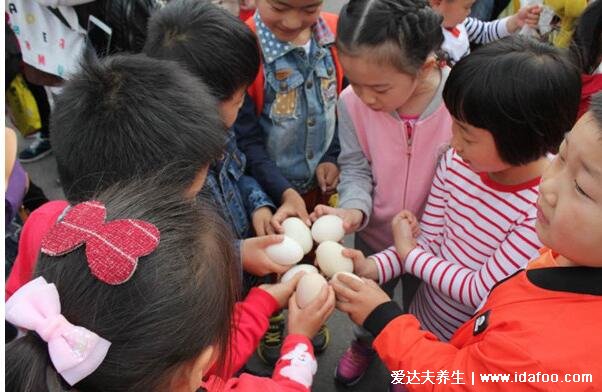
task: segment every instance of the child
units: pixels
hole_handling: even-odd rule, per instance
[[[69,389],[68,385],[80,391],[197,391],[212,363],[225,369],[229,341],[236,287],[236,264],[229,232],[215,212],[198,199],[184,200],[179,193],[143,181],[124,186],[119,184],[104,192],[94,201],[76,205],[50,230],[44,241],[36,279],[17,291],[7,304],[7,319],[28,332],[7,346],[6,387],[12,391],[49,391]],[[271,390],[309,391],[317,365],[312,353],[309,339],[334,309],[334,293],[325,287],[319,297],[304,309],[299,309],[293,296],[289,302],[289,333],[272,380],[243,374],[239,379],[225,380],[213,375],[203,386],[209,390],[255,391],[262,387]],[[295,287],[287,287],[284,293],[273,290],[263,293],[274,300],[285,301]],[[109,249],[99,238],[111,241]]]
[[[602,2],[594,1],[584,11],[577,23],[570,48],[571,57],[573,62],[580,70],[582,74],[582,86],[581,101],[578,114],[580,118],[587,110],[591,96],[602,89]]]
[[[312,210],[318,202],[325,202],[336,187],[339,172],[336,163],[339,148],[336,127],[335,103],[342,84],[342,74],[334,46],[337,16],[320,12],[323,0],[297,0],[285,2],[277,2],[270,0],[258,0],[256,14],[246,22],[257,35],[262,57],[262,63],[256,79],[248,90],[250,98],[246,99],[235,125],[238,147],[246,154],[249,170],[279,207],[270,222],[277,232],[282,232],[281,222],[289,216],[298,216],[309,225],[308,210]],[[279,315],[273,319],[270,336],[261,343],[259,355],[269,364],[273,364],[278,357],[284,325],[283,317]],[[314,347],[318,353],[325,350],[329,342],[329,333],[325,326],[314,340]]]
[[[439,342],[431,333],[421,330],[419,321],[412,315],[401,315],[401,310],[374,283],[358,284],[352,279],[340,278],[350,289],[334,284],[337,295],[350,302],[339,302],[338,308],[348,313],[354,322],[362,324],[376,336],[374,347],[389,369],[399,369],[397,381],[404,382],[410,391],[434,390],[435,386],[430,381],[417,385],[416,378],[409,384],[408,370],[415,374],[450,375],[437,386],[453,391],[502,389],[507,384],[486,384],[489,376],[508,376],[514,391],[594,391],[602,389],[602,364],[598,359],[602,346],[600,331],[602,302],[602,259],[599,249],[602,238],[602,113],[602,92],[592,98],[591,108],[567,135],[558,155],[543,174],[537,204],[536,231],[545,247],[540,251],[541,255],[522,270],[495,286],[485,303],[470,320],[461,326],[449,343]],[[409,223],[403,222],[395,236],[402,242],[410,232]]]
[[[341,182],[338,187],[340,208],[336,209],[321,205],[315,208],[312,219],[325,214],[336,214],[342,218],[347,232],[356,232],[355,247],[370,254],[386,247],[393,239],[389,222],[400,209],[408,209],[418,216],[422,213],[438,160],[451,139],[451,118],[443,102],[441,94],[449,71],[447,67],[441,68],[435,54],[443,39],[440,27],[442,18],[431,9],[426,1],[404,0],[394,2],[379,0],[357,0],[342,8],[338,25],[337,46],[346,77],[351,85],[342,92],[338,105],[339,135],[342,149],[337,163],[341,168]],[[343,355],[337,366],[336,377],[342,384],[351,385],[359,381],[374,356],[371,346],[371,337],[363,328],[354,327],[355,340]],[[386,288],[391,294],[397,280]],[[404,290],[404,301],[412,295]]]
[[[468,17],[475,0],[429,0],[433,9],[444,17],[442,27],[444,38],[442,49],[447,55],[451,66],[470,53],[470,43],[481,44],[492,42],[515,32],[525,25],[533,26],[537,25],[541,9],[536,5],[525,6],[514,15],[500,20],[484,22],[474,18]]]
[[[506,38],[479,49],[461,61],[452,69],[443,92],[444,101],[453,118],[452,148],[443,157],[436,172],[420,226],[421,234],[416,240],[402,242],[396,237],[395,246],[365,259],[357,251],[357,273],[383,283],[406,271],[423,280],[409,311],[419,319],[424,328],[432,332],[441,340],[449,340],[458,327],[470,317],[495,284],[522,268],[541,246],[535,232],[536,205],[540,177],[549,162],[546,154],[556,152],[564,134],[574,122],[579,99],[580,82],[578,72],[559,51],[552,47],[520,36]],[[394,230],[399,219],[406,218],[415,225],[416,218],[410,211],[403,211],[393,220]],[[499,78],[511,74],[512,78]]]
[[[218,101],[222,118],[226,127],[230,128],[234,122],[245,95],[246,90],[256,77],[259,66],[259,53],[255,36],[240,20],[209,2],[191,0],[172,2],[154,14],[149,23],[149,32],[144,52],[152,57],[178,61],[207,84]],[[245,238],[255,235],[273,234],[270,222],[274,205],[259,185],[252,177],[244,175],[246,157],[237,148],[233,130],[229,129],[227,146],[223,157],[211,165],[205,186],[213,197],[213,199],[238,238]]]
[[[145,176],[161,170],[163,174],[164,186],[190,196],[196,195],[202,187],[209,163],[222,153],[225,138],[219,116],[215,109],[217,105],[205,86],[190,74],[171,62],[151,59],[141,55],[112,57],[99,63],[90,59],[76,75],[67,83],[61,95],[57,97],[56,109],[51,120],[51,131],[60,180],[67,198],[71,202],[87,200],[96,192],[115,182]],[[49,202],[32,213],[22,231],[17,259],[6,284],[6,298],[31,279],[43,235],[55,222],[68,205],[65,200]]]

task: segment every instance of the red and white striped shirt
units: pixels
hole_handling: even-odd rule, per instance
[[[451,148],[440,161],[420,224],[421,233],[417,240],[418,246],[408,254],[405,260],[400,260],[394,246],[370,257],[376,259],[380,282],[383,283],[406,272],[414,275],[423,280],[409,311],[418,317],[423,327],[434,333],[442,340],[449,340],[458,327],[470,318],[495,284],[525,266],[532,257],[536,256],[541,245],[535,230],[539,177],[519,185],[511,186],[495,183],[487,175],[474,173]]]

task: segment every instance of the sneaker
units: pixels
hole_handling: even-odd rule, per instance
[[[312,343],[314,350],[315,355],[319,354],[326,350],[330,342],[330,332],[327,326],[323,325],[318,332],[312,339]]]
[[[271,366],[275,365],[279,358],[282,345],[285,326],[285,319],[284,315],[281,311],[279,314],[270,318],[270,322],[268,330],[260,342],[257,352],[262,361]]]
[[[36,161],[48,155],[52,152],[50,143],[49,139],[43,139],[39,138],[33,142],[29,147],[19,153],[19,160],[24,163]]]
[[[375,351],[369,347],[356,340],[354,340],[350,346],[340,359],[335,370],[335,379],[339,382],[346,386],[351,386],[360,381],[371,363],[375,355]]]

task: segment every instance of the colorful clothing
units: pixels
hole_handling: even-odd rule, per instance
[[[450,376],[446,385],[426,382],[420,385],[405,383],[409,391],[433,391],[443,387],[446,391],[496,391],[500,390],[525,391],[602,391],[602,362],[598,359],[602,348],[602,337],[599,332],[602,324],[602,268],[582,267],[554,267],[552,251],[544,249],[542,253],[539,267],[528,268],[501,282],[493,289],[482,309],[460,328],[449,343],[440,342],[432,333],[420,329],[420,323],[413,315],[401,315],[401,309],[392,301],[377,307],[366,319],[364,326],[376,336],[374,347],[389,370],[412,370],[423,376],[427,372],[433,375],[446,374]],[[486,382],[480,377],[487,374],[510,375],[511,384],[499,382]],[[558,375],[560,382],[541,382],[533,379],[538,375]],[[451,375],[455,372],[463,377],[463,384],[451,385]],[[571,382],[574,375],[591,375],[592,381]],[[532,375],[531,380],[520,380],[524,373]]]
[[[507,18],[502,19],[489,22],[485,22],[471,17],[468,17],[460,24],[452,28],[442,28],[444,39],[441,49],[446,53],[451,66],[470,53],[470,43],[481,44],[489,43],[504,37],[510,35],[507,29]]]
[[[385,282],[405,272],[415,275],[423,281],[410,308],[410,312],[418,318],[423,326],[443,340],[448,340],[460,325],[470,318],[495,284],[525,266],[541,246],[535,230],[539,177],[517,186],[500,185],[491,180],[486,173],[478,174],[472,171],[453,150],[449,150],[437,169],[425,210],[420,221],[421,233],[417,240],[418,246],[409,253],[405,260],[400,260],[394,246],[372,256],[377,262],[380,282]]]

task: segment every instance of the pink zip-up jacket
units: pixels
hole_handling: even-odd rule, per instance
[[[363,103],[350,86],[341,93],[338,104],[339,136],[341,147],[338,163],[341,171],[339,189],[339,207],[359,209],[364,213],[365,219],[357,234],[374,251],[381,251],[394,242],[390,225],[394,215],[404,209],[411,211],[420,219],[426,201],[438,161],[450,143],[452,119],[442,100],[442,91],[450,69],[444,67],[441,71],[442,78],[436,94],[431,102],[416,121],[403,121],[397,114],[375,111]]]

